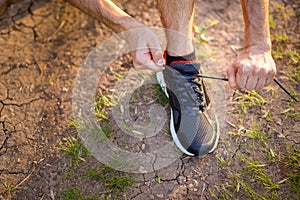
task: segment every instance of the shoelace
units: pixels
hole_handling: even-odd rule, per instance
[[[289,93],[291,92],[289,92],[281,85],[277,79],[274,79],[274,81],[286,94],[296,102],[299,102],[294,96]],[[228,78],[215,77],[203,75],[198,74],[197,76],[202,78],[213,79],[217,80],[228,81]]]
[[[203,87],[199,78],[200,77],[190,74],[185,74],[184,76],[187,81],[185,84],[184,82],[185,87],[183,88],[181,87],[176,87],[177,92],[177,96],[178,95],[182,96],[180,98],[184,106],[191,107],[192,107],[198,110],[204,111],[206,106],[206,101],[203,89],[202,87]],[[193,91],[192,93],[188,93],[184,88],[191,88]],[[190,98],[191,98],[195,101],[192,102],[188,100],[186,100]],[[179,84],[180,85],[184,84],[181,82]],[[186,110],[190,110],[190,108],[189,109]],[[175,81],[177,80],[176,78]]]

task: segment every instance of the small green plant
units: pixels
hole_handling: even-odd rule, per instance
[[[288,146],[287,149],[288,154],[286,155],[287,161],[287,165],[290,167],[300,168],[300,149],[299,149],[292,147]]]
[[[83,128],[83,122],[79,120],[75,120],[73,117],[68,123],[68,127],[72,128],[81,129]]]
[[[236,182],[236,192],[239,192],[240,190],[244,190],[247,195],[252,199],[262,199],[264,198],[260,195],[254,190],[253,189],[250,185],[241,179],[240,179],[237,175],[235,180]]]
[[[298,170],[299,171],[295,171],[295,172],[288,175],[289,177],[288,176],[289,180],[289,183],[293,191],[297,192],[297,194],[300,190],[300,171]]]
[[[218,24],[219,22],[219,21],[212,17],[211,17],[206,24],[201,27],[201,28],[198,26],[194,24],[193,27],[194,31],[198,37],[196,41],[197,41],[198,44],[201,44],[203,42],[207,42],[209,41],[209,37],[207,36],[206,31],[210,28]]]
[[[289,106],[288,108],[281,112],[283,114],[289,117],[293,117],[298,118],[300,117],[300,110],[295,109],[294,107]]]
[[[160,131],[166,135],[166,136],[171,137],[171,133],[169,129],[166,129],[164,128]]]
[[[300,60],[300,54],[296,51],[291,50],[286,47],[283,46],[279,44],[277,46],[276,44],[272,51],[272,56],[277,59],[281,59],[286,58],[287,62],[287,65],[296,66],[296,67],[298,71]]]
[[[210,188],[209,187],[209,191],[212,197],[217,200],[224,200],[233,199],[233,197],[234,193],[232,191],[234,186],[229,184],[230,183],[225,183],[227,184],[216,185],[214,186],[214,190],[213,190]],[[214,191],[215,190],[217,191],[217,195]]]
[[[68,124],[68,127],[72,128],[76,128],[76,124],[74,119],[71,119]]]
[[[293,75],[294,81],[295,79],[298,84],[300,81],[300,67],[296,67],[298,68],[296,69],[294,74]],[[300,62],[300,61],[298,62],[299,64]]]
[[[91,178],[98,179],[102,179],[104,178],[105,168],[101,168],[101,169],[93,167],[89,169],[85,176]]]
[[[123,78],[123,74],[118,72],[112,71],[111,71],[117,78],[117,80],[121,80]]]
[[[217,155],[216,157],[217,159],[220,163],[222,169],[226,169],[230,164],[230,162],[224,159],[224,158]]]
[[[275,41],[278,43],[285,42],[289,39],[288,36],[284,33],[282,34],[276,34],[275,37]]]
[[[115,106],[116,104],[116,102],[114,102],[110,95],[104,95],[101,90],[98,90],[98,93],[96,97],[95,103],[95,107],[96,115],[99,121],[110,121],[108,117],[107,118],[108,113],[107,111],[107,107]]]
[[[257,123],[253,122],[255,123],[252,123],[253,128],[251,129],[246,130],[246,134],[245,135],[249,137],[251,139],[253,139],[263,142],[264,146],[268,146],[268,137],[270,133],[265,131],[263,127],[262,126],[261,122]]]
[[[75,178],[79,178],[80,176],[76,170],[72,168],[67,168],[69,169],[66,169],[65,173],[65,177],[68,179]]]
[[[264,156],[267,160],[274,163],[275,161],[275,159],[277,155],[270,146],[265,143],[266,147],[262,149],[264,150],[261,150],[265,153]]]
[[[165,94],[162,90],[160,86],[161,85],[156,84],[152,86],[153,94],[154,95],[152,95],[155,100],[156,103],[160,105],[164,106],[168,105],[169,101]]]
[[[5,182],[3,183],[5,190],[6,195],[7,193],[7,198],[10,199],[11,199],[12,195],[13,192],[19,188],[17,187],[16,187],[11,184]]]
[[[160,185],[161,181],[161,177],[159,175],[157,178],[157,181]]]
[[[271,121],[272,119],[271,115],[270,114],[270,110],[265,110],[263,115],[262,118],[268,120],[266,121]]]
[[[135,181],[133,178],[126,175],[118,175],[115,171],[110,168],[106,166],[99,168],[92,168],[87,172],[85,176],[91,178],[95,179],[100,180],[103,182],[104,186],[107,190],[105,193],[117,192],[124,192],[125,189],[132,185]]]
[[[86,148],[79,143],[78,139],[77,139],[72,136],[68,136],[70,137],[63,138],[59,143],[59,150],[63,151],[69,156],[73,159],[75,165],[77,162],[77,165],[79,161],[85,161],[84,157],[90,156],[90,154]]]
[[[112,132],[112,129],[109,125],[105,124],[106,125],[102,125],[101,128],[104,134],[107,138],[109,138]]]
[[[270,13],[269,18],[269,26],[272,30],[273,29],[275,28],[275,24],[273,15]]]
[[[267,101],[260,95],[257,92],[253,91],[245,91],[244,93],[236,92],[239,95],[234,99],[238,102],[235,103],[238,104],[240,107],[240,114],[244,115],[245,114],[247,113],[247,109],[250,107],[254,107],[255,106],[259,107],[265,105]]]
[[[247,157],[247,158],[242,155],[238,155],[239,159],[246,164],[247,168],[246,172],[252,174],[264,187],[265,188],[271,190],[275,190],[279,189],[279,188],[278,184],[273,181],[267,174],[264,168],[265,164],[261,164],[257,161],[252,158]]]
[[[278,51],[278,47],[277,50],[273,49],[272,49],[271,53],[274,58],[277,59],[283,59],[284,55],[285,56],[284,52],[283,52],[279,50]]]
[[[298,193],[299,191],[300,193],[300,149],[294,147],[288,146],[287,149],[287,153],[285,156],[285,162],[284,162],[286,167],[285,171],[290,185],[293,190],[294,191]]]
[[[82,192],[78,189],[74,187],[69,187],[69,189],[68,190],[63,192],[62,195],[63,200],[68,200],[79,199],[83,199],[82,196]]]
[[[104,182],[104,186],[109,189],[114,191],[117,190],[117,191],[124,192],[124,190],[130,186],[134,183],[134,179],[130,177],[126,176],[119,176],[115,174],[116,175],[114,175],[107,177],[103,180]]]
[[[80,189],[71,186],[71,187],[68,188],[68,190],[62,192],[61,196],[63,200],[97,200],[98,198],[94,196],[83,197],[83,195]]]

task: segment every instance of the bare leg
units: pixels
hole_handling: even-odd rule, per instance
[[[166,29],[174,30],[172,31],[166,31],[167,37],[167,50],[170,55],[175,56],[179,56],[188,54],[194,51],[192,39],[193,35],[193,23],[195,10],[195,6],[196,0],[186,0],[182,1],[174,0],[158,0],[158,7],[161,13],[162,22]]]

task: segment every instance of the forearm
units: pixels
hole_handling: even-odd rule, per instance
[[[267,0],[240,0],[242,6],[245,26],[244,41],[244,48],[246,49],[253,46],[261,48],[261,50],[266,51],[271,51],[271,44],[269,26],[269,1]]]
[[[110,28],[115,32],[118,33],[134,28],[142,27],[144,25],[143,24],[137,21],[122,10],[109,0],[66,0],[70,3],[79,9],[94,17],[99,20]]]

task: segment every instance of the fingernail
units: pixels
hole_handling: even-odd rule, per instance
[[[161,58],[159,61],[158,59],[157,65],[159,66],[163,66],[164,62],[163,58],[162,60]]]

